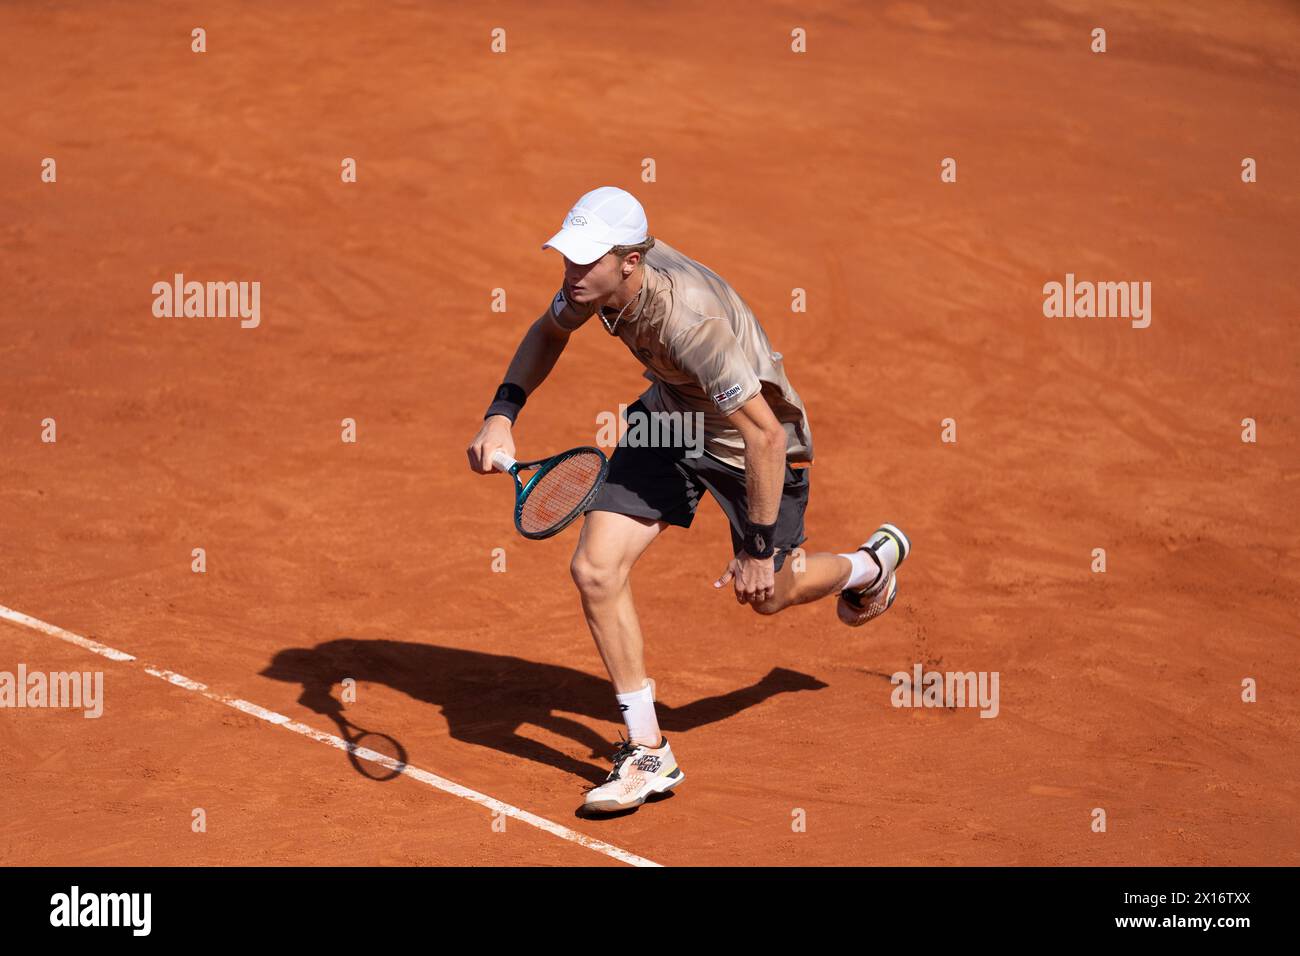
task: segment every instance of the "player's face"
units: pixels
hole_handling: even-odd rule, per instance
[[[613,294],[618,288],[622,280],[621,259],[610,252],[594,262],[586,265],[576,264],[565,258],[565,278],[564,282],[566,295],[571,301],[581,304],[599,303]]]

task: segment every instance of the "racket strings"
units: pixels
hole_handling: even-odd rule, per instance
[[[527,533],[543,532],[569,516],[584,503],[600,477],[603,461],[601,456],[590,452],[577,454],[560,462],[538,478],[524,502],[520,512],[520,527]]]

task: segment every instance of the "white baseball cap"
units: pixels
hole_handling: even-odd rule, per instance
[[[648,235],[648,223],[644,210],[637,199],[625,190],[610,186],[601,186],[583,195],[565,216],[561,228],[542,248],[555,248],[571,261],[578,264],[589,264],[600,258],[617,245],[633,245],[644,241]]]

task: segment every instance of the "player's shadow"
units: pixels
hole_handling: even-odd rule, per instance
[[[385,684],[420,701],[441,707],[452,739],[491,748],[558,768],[597,783],[603,780],[610,767],[588,763],[520,734],[522,725],[534,725],[567,737],[588,749],[591,757],[607,758],[614,746],[601,735],[567,714],[610,720],[619,719],[610,681],[572,668],[472,650],[388,640],[344,639],[325,642],[314,648],[292,648],[279,651],[261,675],[303,685],[299,703],[338,722],[343,708],[333,693],[343,679]],[[668,735],[725,719],[781,693],[820,689],[829,685],[808,675],[776,667],[756,683],[718,695],[676,705],[663,699],[656,702],[656,713],[662,730]]]

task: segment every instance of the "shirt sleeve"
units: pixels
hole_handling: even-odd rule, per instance
[[[761,382],[726,319],[721,317],[711,317],[694,324],[673,337],[668,346],[669,355],[678,368],[695,379],[723,415],[728,415],[761,392]]]

